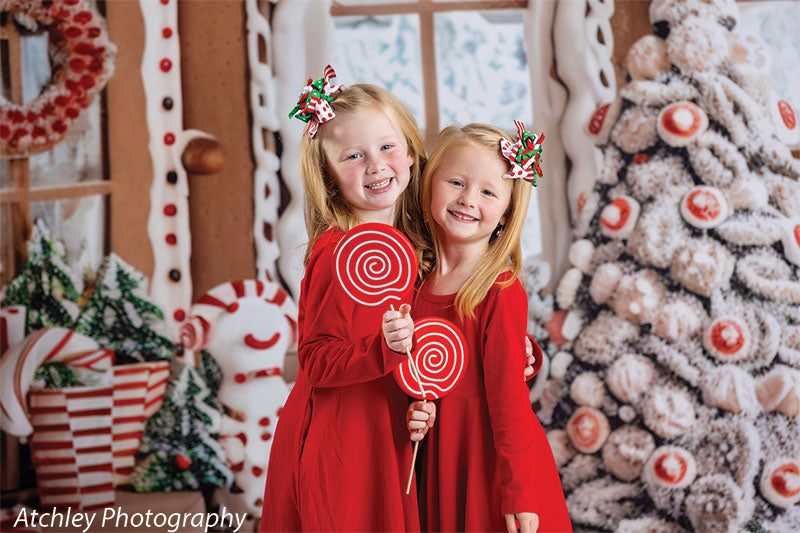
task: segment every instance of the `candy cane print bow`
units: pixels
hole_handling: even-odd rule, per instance
[[[503,156],[511,163],[512,167],[503,177],[510,179],[522,178],[536,186],[536,177],[543,177],[540,165],[542,146],[545,137],[543,133],[539,136],[526,131],[523,123],[515,119],[514,123],[518,133],[518,140],[513,144],[505,138],[501,138],[500,146]]]
[[[313,80],[309,77],[298,99],[297,103],[289,114],[289,118],[295,117],[308,124],[305,133],[311,137],[315,135],[319,125],[328,121],[336,116],[330,104],[334,97],[346,88],[341,84],[333,84],[331,80],[337,77],[332,65],[327,65],[324,70],[323,77]]]

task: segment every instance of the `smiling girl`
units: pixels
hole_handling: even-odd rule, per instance
[[[422,211],[432,238],[431,249],[435,254],[435,266],[417,292],[412,309],[416,317],[437,316],[450,320],[464,332],[471,357],[462,381],[449,395],[437,401],[437,423],[429,430],[420,495],[420,510],[424,529],[435,531],[517,531],[530,532],[537,531],[572,531],[555,462],[545,435],[532,410],[527,388],[520,377],[525,365],[524,335],[527,322],[527,296],[517,276],[522,269],[520,239],[530,197],[534,163],[505,158],[503,153],[534,155],[536,138],[519,127],[522,138],[513,145],[504,131],[488,125],[472,124],[462,128],[449,127],[441,132],[422,176]]]
[[[321,89],[326,105],[320,100],[314,113],[305,116],[310,123],[302,142],[300,168],[305,191],[305,217],[309,240],[299,302],[299,375],[278,421],[270,458],[262,514],[261,531],[349,531],[420,530],[416,494],[405,496],[405,479],[411,463],[411,450],[404,419],[409,400],[388,374],[407,357],[386,347],[380,333],[382,308],[357,305],[335,281],[334,250],[346,231],[368,221],[393,225],[417,242],[419,214],[417,192],[424,152],[416,122],[407,108],[388,92],[372,85],[355,85],[345,89],[332,84],[328,75],[302,95]],[[403,301],[409,302],[413,295],[409,292]]]

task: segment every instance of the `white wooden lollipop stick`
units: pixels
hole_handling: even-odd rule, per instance
[[[410,349],[406,348],[407,355],[411,372],[417,382],[423,397],[423,403],[427,404],[426,394],[417,370],[410,353]],[[420,441],[416,441],[415,444],[412,458],[412,462],[407,485],[406,495],[410,494],[410,488],[413,477],[414,468]],[[394,307],[390,303],[390,309],[394,312]]]

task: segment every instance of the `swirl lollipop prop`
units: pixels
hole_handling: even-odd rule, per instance
[[[428,398],[437,399],[447,395],[459,384],[467,367],[468,357],[464,336],[460,329],[450,321],[440,318],[426,318],[415,322],[414,333],[416,348],[413,355],[409,355],[409,360],[394,368],[393,374],[398,385],[409,395],[426,402]],[[415,445],[406,493],[409,494],[419,442],[418,440]]]
[[[400,231],[391,226],[378,223],[366,223],[348,231],[336,247],[335,256],[336,276],[343,289],[355,301],[363,305],[375,306],[400,302],[409,289],[413,287],[417,273],[417,261],[414,247]]]

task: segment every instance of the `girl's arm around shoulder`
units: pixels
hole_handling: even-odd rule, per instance
[[[376,310],[375,328],[374,333],[355,337],[353,331],[363,330],[363,325],[353,324],[357,304],[344,292],[336,278],[334,255],[336,245],[343,234],[338,230],[329,230],[318,239],[310,256],[302,286],[304,292],[305,312],[298,350],[299,364],[308,377],[313,387],[335,387],[370,381],[384,376],[405,359],[405,355],[391,351],[383,340],[380,317],[382,310]]]

